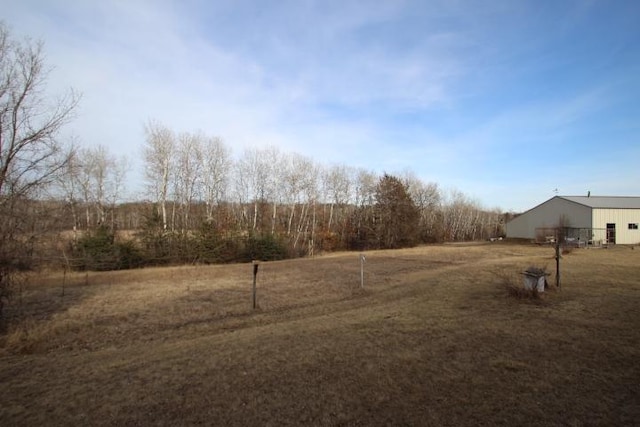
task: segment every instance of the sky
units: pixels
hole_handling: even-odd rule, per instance
[[[102,0],[0,0],[0,18],[15,36],[43,40],[46,62],[51,68],[47,90],[56,95],[72,88],[83,95],[74,119],[64,131],[85,146],[105,145],[113,153],[131,158],[130,188],[141,186],[144,124],[154,119],[177,131],[199,131],[222,138],[238,156],[246,148],[278,147],[282,152],[303,154],[324,165],[342,164],[381,173],[398,173],[409,170],[426,183],[435,182],[445,191],[457,189],[487,208],[521,212],[557,195],[640,196],[640,0],[485,0],[362,1],[264,0]]]

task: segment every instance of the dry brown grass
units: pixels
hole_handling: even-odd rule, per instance
[[[496,270],[516,274],[529,266],[552,264],[554,252],[549,248],[499,244],[483,245],[450,245],[367,253],[365,289],[360,289],[359,253],[334,254],[313,259],[262,263],[258,277],[258,310],[251,311],[251,265],[180,267],[66,276],[63,297],[61,273],[37,277],[22,291],[22,320],[0,343],[0,425],[392,425],[633,425],[640,417],[638,386],[640,382],[640,252],[621,247],[603,250],[576,250],[562,258],[562,290],[546,293],[543,304],[532,304],[508,297],[498,280]]]

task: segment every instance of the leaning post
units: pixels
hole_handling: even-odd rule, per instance
[[[555,249],[556,269],[556,287],[560,289],[560,260],[561,256],[560,249],[560,244],[559,239],[556,239]]]
[[[364,254],[362,254],[360,255],[361,273],[361,289],[365,288],[364,287],[364,265],[366,258]]]
[[[259,267],[259,261],[255,260],[253,262],[252,260],[253,270],[253,276],[252,297],[252,308],[255,310],[257,307],[257,289],[256,285],[258,269]]]

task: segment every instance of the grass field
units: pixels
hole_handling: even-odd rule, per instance
[[[252,265],[196,266],[85,274],[42,274],[25,285],[12,310],[20,310],[24,320],[0,339],[0,426],[73,425],[434,425],[620,426],[640,424],[640,250],[626,247],[575,250],[562,258],[562,289],[551,288],[540,300],[510,298],[502,283],[506,277],[519,284],[519,272],[534,264],[555,271],[554,251],[548,247],[498,244],[429,246],[407,250],[367,252],[364,289],[360,289],[360,262],[358,253],[340,253],[308,259],[261,263],[258,278],[258,310],[251,310]]]

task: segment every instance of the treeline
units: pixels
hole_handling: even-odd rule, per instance
[[[488,210],[459,191],[443,192],[436,183],[424,183],[411,172],[378,175],[374,172],[343,165],[323,165],[296,153],[284,153],[276,148],[247,149],[235,159],[230,148],[219,138],[197,133],[176,133],[162,124],[150,121],[145,127],[146,139],[143,151],[146,190],[139,196],[147,201],[120,203],[126,192],[127,160],[112,155],[105,147],[77,149],[61,174],[55,199],[63,200],[64,220],[58,227],[60,231],[74,230],[69,253],[87,258],[85,268],[92,268],[98,258],[108,259],[116,253],[122,253],[122,262],[114,262],[120,268],[153,263],[226,262],[259,258],[279,258],[312,255],[320,251],[357,250],[405,247],[423,243],[485,239],[502,235],[503,215],[498,209]]]

